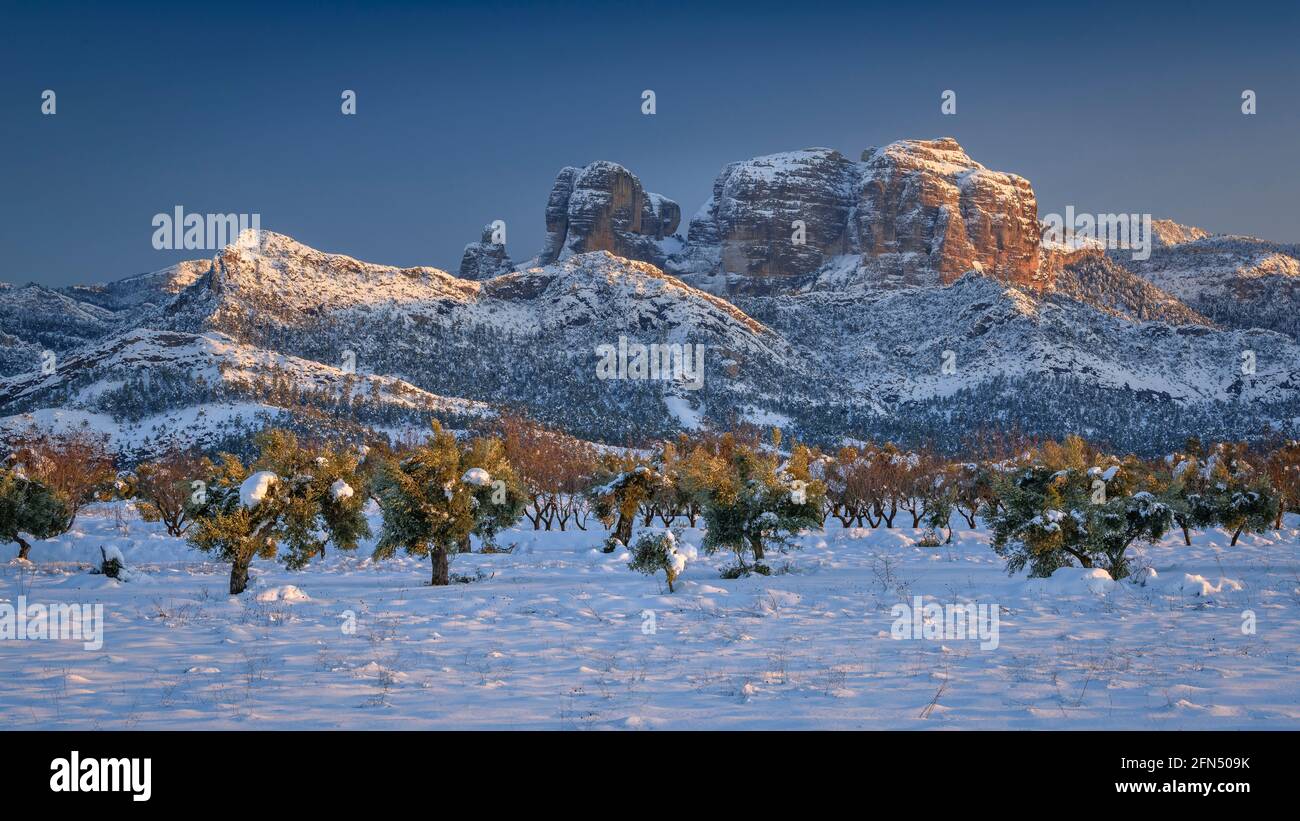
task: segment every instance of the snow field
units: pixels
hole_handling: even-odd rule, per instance
[[[662,574],[652,578],[627,570],[628,552],[599,553],[605,531],[536,532],[517,528],[500,535],[512,553],[457,555],[451,571],[475,580],[432,589],[429,561],[403,557],[374,563],[368,542],[352,555],[333,551],[301,572],[258,559],[249,591],[238,598],[225,593],[229,570],[136,516],[128,503],[90,507],[63,537],[34,543],[31,564],[0,563],[0,603],[103,603],[104,646],[91,652],[75,641],[0,640],[0,727],[8,729],[312,729],[317,728],[470,729],[925,729],[1300,729],[1300,517],[1288,516],[1283,530],[1246,537],[1233,549],[1222,531],[1197,532],[1189,549],[1177,538],[1137,551],[1135,580],[1113,581],[1100,572],[1067,567],[1048,580],[1006,576],[983,531],[957,531],[955,545],[924,549],[915,530],[830,529],[803,535],[802,550],[768,558],[774,575],[725,580],[718,573],[734,559],[723,555],[693,557],[669,596]],[[982,651],[978,639],[892,639],[892,607],[917,597],[941,605],[997,605],[998,647]],[[101,562],[100,546],[122,552],[132,581],[116,582],[88,571]],[[686,529],[681,542],[699,545],[700,532]]]

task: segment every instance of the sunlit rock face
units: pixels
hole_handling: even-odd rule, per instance
[[[604,250],[621,257],[663,265],[667,255],[661,243],[678,229],[681,208],[672,200],[645,190],[636,175],[617,163],[599,161],[582,168],[566,167],[559,173],[548,200],[546,211],[547,239],[538,262],[545,265],[575,254]]]
[[[1035,194],[1027,180],[1015,175],[991,171],[971,159],[954,139],[906,140],[865,151],[857,163],[830,149],[816,148],[761,157],[728,165],[715,181],[712,197],[691,220],[687,249],[669,262],[669,270],[684,276],[725,277],[729,291],[767,292],[796,287],[815,275],[832,270],[838,275],[882,287],[947,284],[973,270],[1007,283],[1042,291],[1051,280],[1039,274],[1040,241]]]
[[[863,153],[856,203],[855,228],[863,264],[875,268],[885,284],[949,284],[972,269],[1006,283],[1038,290],[1045,286],[1038,280],[1039,244],[1036,197],[1028,181],[1016,175],[988,170],[968,157],[956,140],[948,138],[930,141],[905,140]]]

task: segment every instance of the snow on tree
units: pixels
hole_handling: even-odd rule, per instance
[[[509,461],[504,443],[499,437],[481,436],[471,440],[462,462],[472,466],[462,475],[462,481],[473,490],[475,520],[472,535],[477,536],[484,547],[494,547],[497,533],[520,522],[529,497],[514,467]],[[469,552],[470,540],[466,536],[460,543],[461,552]]]
[[[652,576],[659,571],[665,572],[669,593],[674,592],[674,583],[685,570],[688,559],[693,558],[694,552],[690,545],[679,544],[678,537],[669,529],[652,529],[641,532],[630,549],[632,559],[628,563],[629,568]]]
[[[472,532],[489,535],[519,519],[525,496],[504,456],[504,449],[499,440],[480,438],[466,445],[435,421],[429,441],[391,458],[376,479],[376,489],[383,515],[382,531],[375,550],[375,558],[387,558],[401,548],[411,555],[431,557],[432,585],[450,584],[450,555],[466,545]],[[462,482],[467,474],[477,480],[480,473],[498,477],[503,484]]]
[[[249,475],[241,484],[239,490],[239,498],[241,506],[251,509],[256,507],[265,500],[273,488],[279,481],[279,477],[272,471],[262,470]]]
[[[344,501],[351,498],[355,492],[353,488],[343,480],[339,479],[334,482],[330,487],[330,495],[333,500],[338,501]]]
[[[1280,501],[1266,474],[1259,471],[1247,460],[1246,445],[1221,443],[1216,446],[1205,460],[1202,471],[1206,484],[1207,508],[1212,511],[1216,522],[1232,533],[1230,546],[1235,546],[1244,531],[1261,532],[1268,529],[1278,516]]]
[[[101,562],[98,572],[106,577],[121,581],[128,581],[133,577],[126,566],[125,559],[120,549],[111,545],[107,547],[100,546]]]
[[[1126,550],[1136,540],[1154,542],[1162,538],[1174,522],[1171,507],[1140,484],[1148,478],[1143,465],[1133,458],[1103,466],[1089,463],[1102,458],[1080,440],[1071,436],[1063,444],[1047,443],[1034,464],[1003,477],[997,491],[1003,506],[990,517],[995,552],[1007,560],[1007,572],[1016,572],[1028,566],[1033,577],[1049,577],[1054,570],[1077,563],[1084,568],[1102,567],[1116,580],[1129,574]]]
[[[640,506],[654,495],[656,491],[665,481],[663,474],[651,464],[637,461],[635,457],[627,457],[620,459],[609,457],[601,472],[597,474],[596,483],[588,492],[598,519],[608,527],[613,527],[613,531],[602,548],[604,553],[611,553],[619,548],[628,546],[631,542],[633,525]]]
[[[246,590],[252,558],[281,558],[292,570],[305,566],[312,557],[323,554],[327,541],[349,551],[371,533],[362,511],[364,495],[336,495],[332,489],[340,480],[347,484],[361,482],[356,475],[357,454],[342,450],[317,450],[302,445],[292,433],[272,429],[257,436],[259,456],[248,468],[232,455],[224,453],[206,482],[194,514],[194,525],[186,538],[197,548],[231,563],[230,594],[238,594]]]
[[[488,472],[480,468],[470,468],[461,478],[462,482],[473,487],[485,487],[491,484],[492,479]]]
[[[824,486],[809,474],[807,456],[781,465],[777,456],[753,444],[741,444],[725,437],[718,450],[701,468],[705,471],[703,515],[707,530],[702,545],[709,554],[723,548],[733,551],[739,560],[735,572],[744,573],[750,570],[745,561],[747,552],[754,558],[754,570],[764,574],[768,569],[762,564],[768,545],[783,549],[796,545],[793,536],[803,529],[819,527]]]

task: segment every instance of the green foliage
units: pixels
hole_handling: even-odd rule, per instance
[[[703,513],[707,528],[702,547],[710,553],[723,549],[734,551],[742,568],[748,552],[758,564],[764,557],[766,547],[787,548],[796,545],[792,537],[801,530],[820,526],[824,484],[809,477],[806,453],[781,467],[776,456],[751,445],[728,443],[702,467],[701,490],[704,496]]]
[[[654,466],[629,460],[619,460],[609,459],[596,474],[594,487],[588,492],[596,517],[608,527],[613,527],[614,531],[606,541],[603,551],[612,552],[620,546],[627,546],[631,542],[632,526],[639,507],[661,490],[666,481],[662,473]]]
[[[503,441],[495,437],[479,437],[471,441],[462,461],[467,474],[476,469],[482,470],[489,481],[475,483],[471,481],[474,517],[473,535],[478,536],[483,547],[495,547],[497,533],[520,521],[530,497],[519,475],[508,459]]]
[[[521,515],[525,493],[505,458],[499,440],[477,440],[464,446],[435,422],[429,441],[389,461],[377,477],[375,490],[383,512],[383,527],[375,551],[376,558],[390,557],[400,548],[415,556],[430,556],[434,564],[433,585],[448,584],[448,556],[474,533],[491,537],[500,529],[514,524]],[[484,471],[487,477],[476,477],[475,471]]]
[[[20,546],[20,557],[25,558],[30,547],[21,534],[26,533],[38,539],[52,538],[67,530],[71,522],[71,516],[66,502],[42,483],[25,477],[20,471],[10,468],[0,468],[0,542],[17,542]]]
[[[272,429],[257,436],[259,457],[247,468],[235,457],[225,453],[213,468],[204,491],[197,493],[193,503],[194,526],[187,535],[193,546],[232,564],[231,593],[240,593],[246,585],[248,565],[254,557],[282,558],[288,567],[298,570],[324,551],[327,541],[344,550],[356,549],[359,540],[371,534],[362,511],[365,495],[356,474],[357,456],[343,451],[305,448],[292,433]],[[267,484],[265,495],[258,502],[245,505],[241,499],[241,485],[255,476]],[[345,484],[353,492],[337,492]]]
[[[672,531],[664,529],[643,532],[630,548],[631,558],[628,564],[628,568],[652,576],[661,571],[665,573],[669,592],[674,592],[674,583],[686,567],[686,555],[678,550],[678,538]]]
[[[1016,572],[1028,566],[1033,577],[1050,576],[1056,569],[1077,563],[1084,567],[1100,566],[1117,580],[1130,574],[1125,550],[1136,540],[1153,542],[1163,537],[1173,523],[1173,512],[1169,505],[1138,484],[1144,475],[1141,465],[1132,459],[1103,469],[1099,467],[1083,468],[1088,459],[1096,457],[1068,441],[1061,449],[1046,452],[1044,461],[1000,479],[996,491],[1003,506],[990,517],[995,553],[1007,559],[1007,572]]]

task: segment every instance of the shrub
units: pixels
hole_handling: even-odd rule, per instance
[[[661,571],[665,573],[669,592],[674,592],[674,582],[685,570],[688,558],[688,552],[685,548],[679,549],[677,537],[671,530],[644,531],[631,547],[632,558],[628,565],[629,568],[652,576]]]

